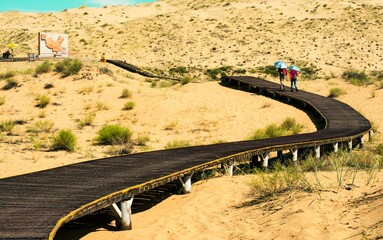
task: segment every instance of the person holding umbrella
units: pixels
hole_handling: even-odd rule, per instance
[[[287,75],[287,69],[286,71],[287,66],[284,62],[280,61],[278,61],[274,63],[274,66],[278,68],[278,70],[280,81],[280,89],[283,90],[284,90],[284,84],[283,84],[285,76]]]
[[[292,93],[294,89],[294,87],[297,92],[298,92],[297,81],[298,74],[300,71],[301,70],[297,67],[295,66],[291,66],[289,67],[290,71],[290,75],[291,87],[291,91]]]

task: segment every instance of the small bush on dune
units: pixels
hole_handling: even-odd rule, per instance
[[[40,95],[38,96],[37,97],[37,104],[36,106],[40,108],[45,108],[50,102],[50,97],[46,95]]]
[[[304,126],[298,123],[295,119],[291,118],[286,118],[280,126],[278,126],[275,124],[271,124],[266,127],[267,128],[261,129],[257,129],[249,139],[252,140],[256,140],[275,137],[291,135],[300,133],[304,127]]]
[[[52,69],[52,64],[47,60],[45,61],[41,64],[36,67],[35,72],[36,75],[50,72]]]
[[[2,121],[0,124],[0,131],[3,132],[8,133],[6,134],[11,135],[14,127],[15,127],[16,124],[15,121],[9,120],[5,120],[7,121]]]
[[[126,103],[125,102],[123,110],[131,110],[135,107],[135,103],[131,101],[130,101]]]
[[[19,85],[17,81],[16,80],[12,78],[8,78],[6,81],[6,85],[4,85],[2,89],[5,90],[9,90],[13,88],[15,88]]]
[[[11,78],[15,76],[16,76],[16,72],[14,71],[8,71],[0,74],[0,79],[6,79]]]
[[[121,98],[131,98],[132,97],[132,93],[129,89],[125,88],[125,90],[124,88],[120,97]]]
[[[331,90],[330,88],[330,93],[328,97],[332,98],[336,98],[344,94],[346,94],[346,91],[344,89],[340,88],[332,88]]]
[[[54,124],[52,121],[46,120],[40,120],[36,122],[35,122],[32,127],[28,129],[28,132],[35,133],[35,134],[44,133],[48,133],[52,131]]]
[[[367,74],[366,73],[362,71],[352,70],[347,70],[349,71],[345,71],[342,75],[343,80],[344,79],[348,82],[352,84],[357,86],[361,86],[366,85],[371,83],[371,81]]]
[[[0,97],[0,106],[5,104],[6,100],[5,101],[5,97],[1,96]]]
[[[132,134],[132,131],[128,128],[122,127],[118,125],[105,125],[98,133],[98,135],[95,140],[97,144],[104,145],[121,145],[125,144],[130,143]]]
[[[52,145],[50,149],[54,151],[61,150],[72,152],[74,151],[76,146],[77,140],[74,134],[69,130],[60,130],[59,133],[52,138]]]
[[[178,148],[187,147],[191,146],[191,143],[189,141],[183,140],[176,140],[172,141],[168,143],[164,146],[164,149],[169,149]]]
[[[82,61],[78,59],[64,59],[64,60],[55,64],[55,72],[61,73],[62,77],[66,77],[71,75],[75,75],[76,74],[82,69],[83,65]]]

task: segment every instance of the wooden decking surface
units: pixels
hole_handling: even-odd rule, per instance
[[[356,139],[371,130],[370,122],[351,107],[339,101],[303,91],[296,92],[280,91],[277,84],[252,77],[230,77],[226,80],[241,83],[245,89],[249,86],[306,103],[316,109],[326,121],[326,127],[318,132],[254,141],[244,141],[148,152],[108,158],[91,161],[4,179],[0,179],[0,239],[51,239],[62,224],[100,209],[139,193],[174,180],[181,176],[221,163],[236,161],[247,161],[254,155],[264,152],[308,147],[335,142],[348,141]]]

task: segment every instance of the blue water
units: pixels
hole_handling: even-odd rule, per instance
[[[94,7],[98,7],[114,5],[134,5],[142,3],[150,2],[154,2],[156,0],[0,0],[0,12],[10,11],[13,10],[23,12],[56,12],[71,8],[77,8],[81,6]]]

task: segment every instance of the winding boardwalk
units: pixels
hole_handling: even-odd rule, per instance
[[[260,156],[265,161],[269,152],[287,150],[291,150],[296,157],[297,149],[312,147],[317,150],[321,145],[332,144],[336,147],[338,142],[354,143],[362,141],[365,134],[371,132],[371,126],[369,121],[351,107],[339,101],[303,91],[291,93],[279,91],[277,84],[251,77],[229,77],[225,79],[246,89],[257,91],[263,91],[287,100],[301,102],[309,107],[314,108],[325,121],[325,127],[317,132],[255,141],[244,141],[148,152],[101,159],[3,179],[0,180],[0,239],[52,239],[60,227],[65,223],[100,209],[105,208],[120,202],[124,203],[135,195],[155,187],[181,178],[186,183],[190,183],[190,176],[196,171],[220,164],[227,164],[231,166],[235,163],[250,161],[253,156]],[[121,211],[127,211],[121,206]]]

